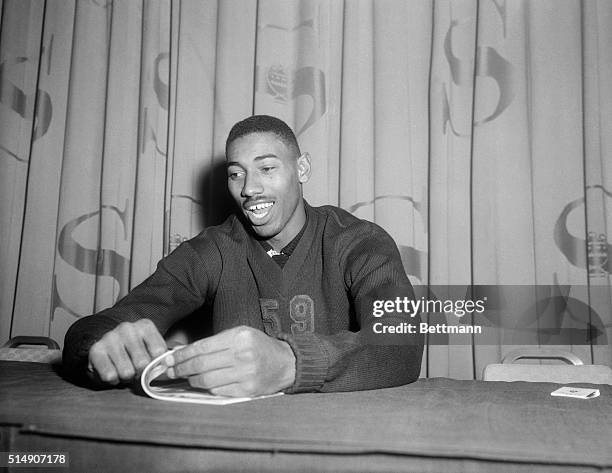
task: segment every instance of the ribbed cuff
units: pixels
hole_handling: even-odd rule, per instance
[[[311,333],[296,335],[282,333],[278,335],[278,339],[285,341],[289,344],[296,358],[296,372],[294,385],[284,391],[287,393],[293,393],[318,391],[324,384],[328,369],[328,358],[325,351],[316,335]]]

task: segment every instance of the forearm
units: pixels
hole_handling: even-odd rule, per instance
[[[294,384],[287,392],[304,392],[313,391],[326,392],[374,389],[401,385],[413,382],[419,377],[423,348],[422,335],[408,340],[402,345],[372,345],[359,333],[345,331],[332,335],[307,334],[297,335],[284,334],[279,337],[289,343],[296,357],[296,378]]]
[[[113,306],[94,315],[80,319],[71,326],[65,337],[63,361],[68,372],[78,377],[82,376],[87,367],[87,359],[90,348],[107,333],[114,329],[123,322],[135,323],[143,319],[150,319],[159,333],[163,334],[176,322],[203,304],[205,297],[205,292],[208,282],[206,276],[198,272],[198,266],[189,262],[194,259],[194,251],[188,246],[180,247],[171,255],[160,262],[154,274],[149,277]]]

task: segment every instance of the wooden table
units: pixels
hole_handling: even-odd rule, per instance
[[[94,391],[71,384],[49,365],[19,362],[0,362],[0,420],[2,451],[68,452],[72,471],[291,471],[506,471],[510,472],[535,471],[612,471],[612,385],[599,385],[601,397],[588,400],[551,397],[550,393],[559,386],[551,383],[507,383],[451,380],[442,378],[420,380],[410,385],[395,388],[348,393],[288,395],[228,406],[211,406],[165,402],[147,398],[128,388]],[[9,471],[25,472],[24,467]]]

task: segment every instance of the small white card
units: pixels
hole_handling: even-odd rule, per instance
[[[551,393],[552,396],[556,396],[576,398],[583,399],[589,399],[599,397],[600,393],[599,389],[587,388],[580,388],[564,386],[556,390]]]

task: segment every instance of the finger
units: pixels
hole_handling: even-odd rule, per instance
[[[144,338],[148,335],[147,330],[147,324],[139,323],[123,323],[118,326],[115,333],[109,337],[117,351],[117,356],[121,359],[121,353],[120,346],[123,346],[130,360],[131,365],[135,372],[135,374],[141,371],[148,363],[151,359],[144,342]],[[118,344],[115,339],[118,339]],[[126,374],[129,374],[129,370]]]
[[[172,349],[183,346],[187,345],[187,343],[181,340],[175,339],[176,338],[171,338],[169,339],[165,339],[165,342],[168,349]]]
[[[189,384],[193,387],[210,390],[233,384],[238,384],[239,382],[236,375],[235,370],[229,369],[221,369],[212,371],[188,377]]]
[[[209,339],[205,339],[193,343],[183,348],[175,350],[172,354],[165,358],[166,366],[172,366],[186,361],[190,359],[207,353],[211,353]]]
[[[135,337],[126,344],[126,350],[131,360],[132,364],[135,368],[138,374],[147,366],[147,364],[151,361],[151,357],[148,352],[144,342],[141,338]]]
[[[177,377],[188,377],[210,371],[233,367],[235,362],[232,352],[226,349],[225,350],[199,355],[193,357],[184,361],[177,363],[171,368],[171,376],[173,375]]]
[[[167,346],[165,341],[156,326],[148,319],[144,319],[138,323],[143,332],[143,340],[148,352],[152,358],[156,358],[167,351]]]
[[[228,330],[212,336],[195,342],[181,349],[175,351],[172,355],[167,358],[168,366],[182,362],[194,357],[195,356],[219,351],[226,350],[233,346],[233,337],[231,334],[232,330]]]
[[[136,373],[136,370],[128,354],[124,345],[125,341],[123,340],[113,332],[109,332],[104,338],[108,338],[106,342],[107,352],[109,357],[112,362],[121,381],[127,381],[133,379]]]
[[[98,343],[91,347],[89,354],[89,364],[93,370],[91,370],[102,382],[115,385],[119,382],[119,377],[114,365],[101,345]]]

